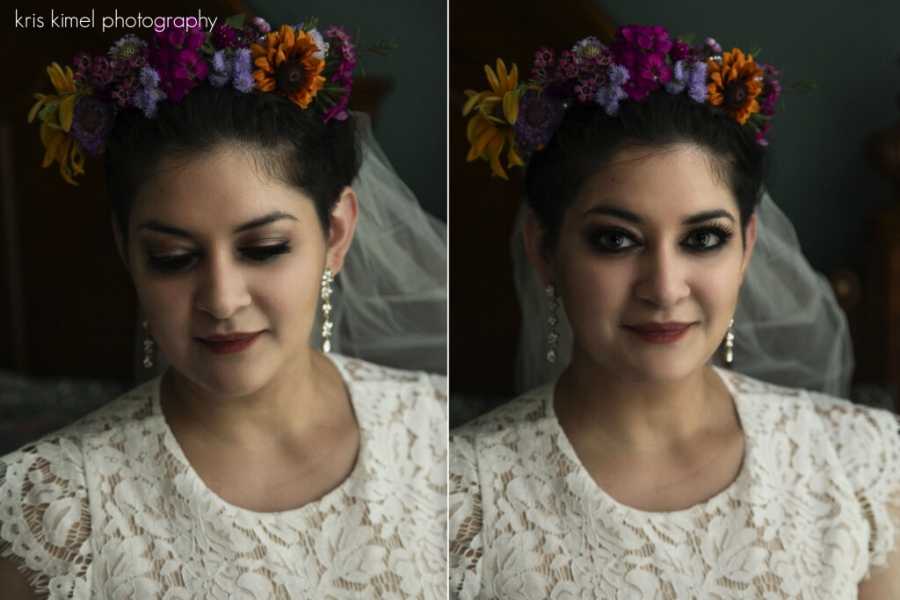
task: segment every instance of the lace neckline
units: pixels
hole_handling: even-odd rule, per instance
[[[353,468],[349,474],[341,483],[321,497],[296,508],[273,512],[259,512],[237,506],[227,502],[210,489],[194,469],[188,460],[167,422],[161,408],[161,375],[146,384],[151,387],[151,412],[163,438],[163,444],[183,469],[183,476],[175,478],[174,485],[179,492],[188,498],[207,499],[221,511],[234,517],[248,517],[258,522],[280,521],[286,519],[301,519],[308,515],[312,516],[320,512],[324,506],[331,504],[339,504],[339,499],[354,488],[362,485],[365,478],[365,469],[364,464],[368,450],[369,430],[369,417],[363,406],[359,405],[351,379],[345,370],[344,357],[332,354],[324,354],[337,369],[346,388],[359,430],[359,439],[356,460]]]
[[[561,452],[571,464],[573,476],[579,478],[582,489],[591,491],[599,497],[603,504],[611,507],[613,511],[622,514],[637,516],[648,521],[664,521],[680,517],[691,518],[700,513],[708,513],[718,508],[727,512],[729,501],[737,495],[739,491],[748,487],[752,478],[750,465],[754,457],[754,450],[756,430],[740,394],[736,394],[736,390],[732,383],[718,367],[711,367],[725,384],[738,416],[739,424],[744,434],[744,452],[739,473],[731,483],[715,495],[688,508],[672,511],[646,511],[629,506],[620,502],[607,493],[590,475],[582,463],[561,426],[554,409],[555,382],[548,384],[541,389],[544,400],[544,412]]]

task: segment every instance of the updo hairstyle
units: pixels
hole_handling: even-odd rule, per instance
[[[104,165],[108,192],[116,220],[127,241],[128,221],[133,203],[142,185],[157,173],[163,158],[190,158],[225,145],[234,145],[250,153],[257,168],[273,179],[288,184],[312,199],[325,236],[329,234],[330,215],[344,187],[350,185],[360,168],[361,156],[353,119],[322,121],[322,114],[312,109],[304,110],[284,97],[255,90],[246,94],[229,87],[217,88],[201,84],[176,103],[168,100],[159,103],[157,116],[149,120],[137,109],[120,111],[108,140]]]
[[[549,248],[555,249],[563,216],[589,176],[608,166],[621,151],[634,148],[663,149],[682,144],[694,145],[707,152],[715,175],[725,182],[736,198],[743,230],[758,204],[763,178],[764,150],[735,118],[720,108],[694,101],[684,94],[675,95],[659,90],[638,103],[627,99],[620,104],[617,116],[609,116],[600,105],[568,107],[559,128],[544,149],[534,153],[527,167],[526,180],[527,199],[545,232]]]

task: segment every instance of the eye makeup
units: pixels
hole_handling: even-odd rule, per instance
[[[585,235],[588,246],[595,252],[601,255],[615,256],[625,254],[639,249],[646,244],[639,235],[623,227],[617,226],[601,226],[588,229]],[[691,228],[685,235],[679,245],[689,251],[701,254],[713,253],[723,248],[734,236],[734,229],[729,225],[714,222]]]
[[[147,269],[161,273],[174,274],[186,271],[202,258],[202,252],[155,252],[149,248],[145,248]],[[281,256],[289,253],[293,250],[290,242],[285,241],[281,243],[244,246],[236,250],[243,259],[252,264],[265,264],[271,262]]]

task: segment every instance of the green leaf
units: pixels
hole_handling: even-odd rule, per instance
[[[242,13],[227,18],[224,22],[225,24],[238,29],[242,27],[245,21],[246,13]]]

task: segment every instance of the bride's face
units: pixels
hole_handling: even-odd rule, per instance
[[[755,242],[755,218],[751,219],[743,238],[735,196],[713,170],[709,154],[693,146],[681,145],[661,150],[634,149],[621,152],[612,164],[589,178],[564,215],[552,264],[552,275],[575,333],[574,357],[630,380],[662,383],[680,380],[704,365],[722,341],[736,307],[739,288]]]
[[[164,160],[159,174],[141,187],[130,214],[127,261],[153,340],[177,372],[207,391],[235,397],[256,391],[309,353],[308,341],[317,308],[322,273],[327,266],[338,271],[343,254],[332,242],[344,232],[340,221],[330,243],[326,240],[312,200],[283,182],[273,181],[258,171],[252,158],[245,152],[228,147],[184,161]]]

